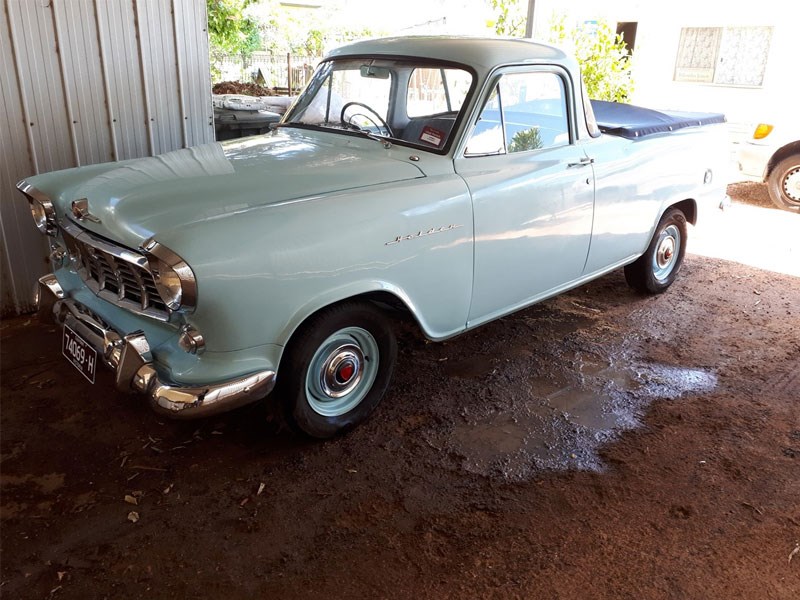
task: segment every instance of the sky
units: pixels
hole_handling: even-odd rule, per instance
[[[481,34],[487,31],[486,22],[492,18],[492,12],[487,3],[482,0],[404,0],[400,2],[393,0],[332,0],[341,4],[348,14],[367,15],[376,28],[383,29],[390,34],[435,33],[462,34]],[[402,6],[402,10],[398,10],[397,6]]]
[[[449,34],[480,35],[489,33],[486,23],[492,18],[492,12],[486,0],[381,0],[277,0],[283,5],[319,7],[315,12],[326,14],[331,24],[356,29],[367,27],[380,34],[391,35],[426,34]],[[269,11],[269,1],[262,3],[262,10]]]

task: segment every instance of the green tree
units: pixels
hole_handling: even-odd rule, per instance
[[[368,27],[359,29],[339,25],[330,17],[334,6],[307,14],[295,9],[287,8],[277,3],[269,4],[262,2],[262,5],[269,6],[268,16],[264,18],[260,26],[264,48],[274,54],[292,54],[313,57],[321,56],[326,49],[357,39],[372,37],[373,33]]]
[[[568,28],[566,15],[553,16],[550,26],[550,33],[548,41],[560,46],[574,54],[580,66],[587,93],[590,99],[618,102],[628,102],[634,88],[634,84],[631,71],[631,56],[622,36],[616,33],[607,22],[601,20],[594,24],[579,24]]]
[[[488,25],[494,27],[495,33],[500,36],[521,37],[525,34],[527,18],[527,10],[528,0],[488,0],[490,6],[495,12],[495,19]]]
[[[523,151],[538,149],[543,146],[539,131],[536,127],[531,129],[520,131],[515,134],[514,135],[509,145],[509,152],[513,153]]]
[[[207,0],[208,27],[210,48],[212,54],[239,54],[247,56],[260,48],[261,42],[257,20],[245,15],[245,9],[258,0]]]
[[[631,68],[631,55],[622,36],[616,33],[606,21],[601,20],[596,23],[567,26],[567,15],[554,15],[551,19],[547,41],[564,48],[575,56],[581,69],[587,93],[591,99],[621,102],[628,102],[634,88]],[[496,15],[492,24],[496,33],[503,36],[522,37],[526,28],[528,0],[487,0]]]

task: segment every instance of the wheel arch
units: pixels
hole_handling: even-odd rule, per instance
[[[379,285],[370,288],[341,290],[337,294],[315,299],[309,302],[297,310],[282,333],[279,344],[285,348],[291,341],[301,326],[316,314],[333,306],[355,301],[365,301],[375,304],[385,311],[396,310],[411,316],[425,337],[433,338],[424,321],[421,319],[414,303],[402,290],[393,286]]]
[[[779,148],[770,158],[765,169],[764,180],[766,181],[769,177],[778,163],[787,158],[794,155],[800,155],[800,141],[794,141]]]
[[[641,293],[650,294],[660,294],[671,286],[681,266],[686,250],[687,231],[685,226],[688,221],[687,208],[693,206],[693,200],[687,200],[668,205],[660,217],[646,250],[633,262],[625,265],[624,271],[626,280],[630,287]]]
[[[690,198],[675,202],[674,202],[666,206],[659,217],[659,222],[665,213],[672,208],[677,208],[683,213],[687,221],[693,225],[695,225],[697,221],[697,204],[696,200]]]

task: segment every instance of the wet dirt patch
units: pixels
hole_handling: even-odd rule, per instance
[[[648,406],[655,400],[673,400],[685,394],[701,395],[713,392],[718,384],[717,375],[707,370],[633,361],[629,358],[614,357],[604,360],[592,356],[578,361],[577,371],[573,373],[574,381],[567,383],[568,373],[560,378],[564,385],[557,386],[559,379],[532,380],[528,397],[490,415],[456,424],[441,443],[461,458],[460,467],[472,473],[515,481],[526,480],[538,475],[543,470],[561,470],[572,469],[602,471],[604,466],[599,454],[600,447],[625,431],[639,426]]]
[[[446,374],[451,377],[455,377],[479,379],[493,372],[494,366],[492,359],[485,357],[478,356],[458,361],[451,362],[447,362],[444,368]]]

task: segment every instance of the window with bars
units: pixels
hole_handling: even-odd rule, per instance
[[[768,57],[773,27],[765,26],[753,26],[749,27],[692,27],[682,28],[675,68],[674,81],[757,87],[762,85]]]

